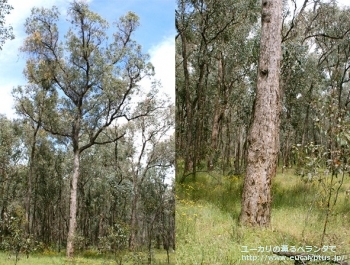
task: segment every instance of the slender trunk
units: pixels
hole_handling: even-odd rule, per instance
[[[282,168],[287,167],[289,167],[290,163],[290,143],[291,131],[292,130],[288,129],[287,137],[285,147],[284,153],[283,162]]]
[[[38,225],[36,220],[37,218],[36,214],[37,212],[37,195],[38,194],[34,193],[33,200],[32,205],[33,203],[32,220],[31,231],[33,234],[37,233],[38,235]],[[38,182],[37,176],[35,176],[34,183],[31,184],[34,184],[34,189],[37,190]]]
[[[27,193],[25,206],[26,208],[26,225],[25,227],[27,235],[31,235],[31,226],[32,222],[31,213],[31,206],[32,190],[32,186],[34,171],[34,164],[36,149],[36,139],[38,131],[40,127],[40,123],[38,123],[35,128],[33,135],[33,140],[31,148],[30,161],[28,178],[27,183]]]
[[[187,121],[185,125],[186,129],[186,148],[184,164],[184,175],[191,170],[192,166],[193,156],[193,150],[192,146],[193,142],[193,137],[192,133],[193,121],[192,114],[193,116],[193,110],[191,102],[189,78],[187,59],[186,39],[184,38],[182,39],[183,55],[184,57],[183,62],[185,81],[186,104],[186,121]],[[184,176],[181,181],[182,183],[184,180]]]
[[[130,250],[134,250],[136,246],[137,228],[137,210],[138,196],[138,192],[137,187],[134,186],[134,194],[131,207],[131,213],[130,228],[131,228],[129,240],[129,248]]]
[[[235,152],[234,169],[234,174],[236,175],[240,175],[241,173],[240,163],[241,159],[241,133],[239,128],[239,134],[237,136],[237,144]]]
[[[311,83],[310,88],[308,92],[308,102],[306,110],[305,118],[303,127],[302,132],[302,140],[301,145],[303,146],[309,141],[308,137],[309,133],[309,115],[312,98],[312,92],[315,84]]]
[[[74,149],[74,154],[73,175],[71,184],[70,205],[70,211],[69,228],[67,242],[67,252],[66,254],[68,258],[73,258],[74,254],[74,243],[76,228],[77,220],[76,216],[77,210],[77,187],[79,175],[80,163],[80,153],[78,149],[76,149],[75,151]]]
[[[279,145],[279,136],[280,114],[281,105],[279,81],[281,52],[281,24],[282,0],[262,0],[262,27],[257,85],[253,121],[249,132],[248,143],[247,171],[245,177],[242,198],[242,208],[240,217],[240,221],[243,225],[260,226],[270,226],[271,196],[271,179],[276,173],[276,167]]]
[[[186,113],[185,115],[186,119],[184,123],[185,133],[184,146],[185,150],[180,153],[184,154],[184,171],[182,176],[180,182],[184,182],[187,173],[192,169],[193,153],[193,147],[192,149],[193,141],[192,129],[193,125],[193,109],[191,100],[190,83],[190,76],[188,62],[187,39],[185,32],[179,28],[181,39],[181,49],[182,47],[181,53],[183,61],[182,62],[184,78],[184,83],[185,105],[185,109]],[[185,8],[185,4],[182,0],[182,5],[183,11]],[[177,23],[176,23],[177,27],[181,26]]]
[[[7,177],[6,171],[4,169],[0,168],[0,177],[1,175],[3,179],[0,192],[2,205],[1,203],[0,208],[1,206],[0,217],[2,221],[3,219],[4,221],[7,210],[6,203],[7,202],[5,194],[6,189]],[[0,226],[1,231],[5,231],[6,227],[6,225],[3,221],[2,223],[1,221]],[[0,245],[3,241],[3,236],[4,232],[0,233]]]
[[[202,157],[201,158],[201,153],[202,147],[201,147],[203,136],[204,109],[205,103],[204,89],[205,85],[204,83],[206,79],[206,75],[207,65],[205,61],[203,62],[199,60],[199,76],[196,87],[197,99],[196,98],[197,105],[196,114],[197,112],[196,118],[195,127],[195,134],[192,136],[194,140],[193,152],[192,171],[193,180],[196,181],[196,177],[197,165],[200,161]],[[204,44],[202,44],[199,52],[205,54]]]
[[[101,213],[100,216],[98,228],[98,238],[101,237],[103,237],[105,235],[104,230],[103,224],[104,220],[104,213]]]
[[[62,222],[61,217],[59,212],[57,213],[58,217],[58,236],[57,243],[58,253],[62,252],[61,251],[61,242],[63,229],[62,226]],[[58,202],[61,203],[61,202],[62,201]],[[60,211],[59,209],[58,211]]]
[[[211,145],[208,162],[208,170],[213,170],[214,164],[214,159],[215,155],[217,152],[218,140],[220,121],[222,117],[223,113],[221,103],[222,98],[221,100],[222,80],[222,71],[223,73],[222,66],[222,61],[221,52],[219,55],[218,66],[217,87],[218,87],[215,104],[214,111],[214,115],[212,128],[211,139]]]
[[[232,121],[232,112],[230,111],[225,119],[226,127],[225,133],[226,131],[225,144],[223,142],[223,136],[221,136],[221,139],[223,148],[223,152],[224,156],[222,160],[222,172],[224,176],[227,172],[228,171],[226,170],[231,168],[231,158],[232,140],[230,139],[234,138],[231,134],[231,129],[230,129]]]
[[[220,110],[220,105],[218,97],[215,104],[214,116],[212,129],[211,138],[211,145],[208,162],[207,163],[208,170],[213,170],[215,161],[214,160],[215,155],[217,152],[218,139],[219,131],[219,125],[222,114]]]

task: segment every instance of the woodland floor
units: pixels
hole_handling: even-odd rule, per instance
[[[124,256],[122,263],[117,262],[113,257],[89,256],[91,257],[77,256],[73,261],[68,261],[64,255],[60,255],[54,252],[46,251],[45,253],[39,254],[34,254],[30,255],[28,259],[23,255],[21,255],[17,265],[120,265],[118,264],[127,265],[138,265],[147,264],[147,253],[130,253]],[[156,251],[154,254],[153,265],[174,265],[174,252],[170,256],[170,263],[167,263],[167,257],[165,251]],[[0,265],[15,265],[15,256],[9,256],[8,253],[0,252]]]
[[[327,209],[327,202],[326,198],[329,182],[322,185],[318,181],[310,182],[303,181],[300,176],[295,176],[293,168],[283,173],[279,172],[273,182],[273,201],[271,227],[263,229],[241,227],[238,223],[243,178],[235,176],[222,176],[214,174],[199,174],[195,182],[191,180],[177,187],[176,224],[177,243],[176,265],[216,265],[247,264],[295,264],[288,258],[274,255],[271,250],[275,247],[288,246],[290,252],[294,246],[298,252],[303,252],[332,258],[337,254],[339,259],[347,259],[350,255],[340,256],[341,254],[350,253],[350,199],[346,192],[350,187],[350,177],[347,175],[342,186],[339,190],[337,201],[330,214],[324,239],[321,243]],[[336,190],[332,189],[332,195],[333,201]],[[310,264],[330,264],[323,262],[323,263],[311,262]],[[339,183],[339,176],[332,183]]]

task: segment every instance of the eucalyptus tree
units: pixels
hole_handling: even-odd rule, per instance
[[[323,145],[328,142],[334,144],[337,137],[321,133],[337,126],[325,123],[321,126],[318,121],[331,118],[329,114],[325,114],[324,109],[334,104],[334,100],[338,101],[337,113],[333,113],[334,121],[338,120],[343,122],[349,95],[348,89],[349,55],[348,48],[349,25],[348,20],[344,18],[349,16],[349,9],[345,7],[340,7],[331,1],[318,1],[313,4],[313,8],[304,10],[303,14],[298,16],[289,36],[284,42],[282,70],[282,84],[284,99],[282,117],[282,130],[281,139],[283,139],[281,149],[283,156],[284,164],[288,165],[288,158],[290,154],[290,141],[305,147],[310,143]],[[328,97],[334,97],[330,102]]]
[[[162,172],[158,170],[153,169],[144,183],[140,188],[141,199],[140,208],[140,223],[142,223],[139,228],[142,235],[141,240],[147,244],[149,255],[149,263],[151,263],[152,257],[152,248],[155,247],[160,250],[161,246],[167,251],[169,259],[169,252],[171,249],[175,249],[175,239],[174,235],[175,229],[175,195],[171,185],[166,180],[166,172]],[[153,246],[153,241],[156,244]]]
[[[350,24],[348,19],[350,15],[350,7],[339,8],[335,3],[331,2],[332,3],[325,3],[320,5],[315,14],[309,14],[309,17],[311,26],[305,37],[305,41],[309,40],[316,45],[316,52],[318,55],[318,66],[326,75],[328,80],[327,89],[332,89],[336,90],[339,112],[342,108],[346,108],[350,101],[350,94],[345,85],[350,82],[349,74],[350,66],[349,62],[350,56],[349,48]],[[317,16],[314,20],[313,18]]]
[[[175,57],[181,62],[177,63],[176,72],[176,103],[178,112],[177,115],[177,125],[178,153],[182,153],[179,155],[184,158],[184,173],[192,169],[191,160],[193,157],[193,126],[193,111],[194,107],[192,103],[191,103],[193,96],[191,92],[190,81],[190,70],[189,55],[192,51],[188,51],[190,47],[191,29],[191,22],[193,19],[193,11],[189,10],[190,6],[188,2],[183,0],[177,2],[178,4],[178,8],[176,12],[176,27],[179,33],[177,37],[181,36],[181,41],[176,39],[177,49],[179,56]],[[182,66],[182,73],[179,73],[181,69],[180,66]],[[182,140],[186,138],[186,142]],[[181,49],[177,47],[180,45]],[[180,98],[185,100],[179,100]]]
[[[15,193],[17,180],[16,176],[18,171],[17,165],[20,164],[21,160],[22,153],[21,149],[20,132],[16,127],[15,123],[11,121],[4,116],[0,114],[0,219],[4,221],[4,216],[6,215],[7,209],[12,200],[17,199]],[[2,230],[0,236],[2,236],[2,232],[5,230]]]
[[[46,245],[54,243],[57,244],[57,249],[60,250],[67,235],[67,229],[63,228],[67,219],[68,205],[68,197],[63,195],[68,191],[69,183],[66,177],[67,166],[66,161],[68,161],[67,153],[62,150],[49,136],[47,132],[40,130],[38,137],[36,139],[36,147],[34,160],[30,162],[28,170],[32,170],[32,195],[30,209],[31,207],[29,225],[31,234],[29,236]],[[29,154],[31,158],[31,151],[29,148]],[[25,203],[26,208],[28,202]],[[24,196],[27,197],[27,192]]]
[[[231,122],[229,117],[232,113],[230,109],[247,91],[249,82],[246,76],[252,63],[252,42],[249,38],[257,18],[258,1],[192,1],[180,0],[176,12],[176,25],[178,33],[176,42],[177,46],[176,51],[176,92],[178,96],[176,100],[177,114],[176,112],[178,150],[177,154],[179,161],[183,160],[184,166],[184,173],[179,181],[184,181],[187,176],[191,174],[195,177],[196,169],[205,167],[203,163],[207,162],[207,168],[210,170],[217,166],[217,162],[225,155],[222,149],[226,149],[229,158],[232,147],[223,135],[230,134],[223,129]]]
[[[314,122],[318,128],[318,139],[304,147],[305,151],[298,150],[305,155],[307,150],[312,158],[311,160],[308,155],[305,162],[300,164],[304,169],[302,173],[308,172],[312,178],[316,177],[323,184],[324,190],[322,198],[325,203],[325,218],[323,231],[321,241],[322,244],[325,238],[326,230],[339,194],[339,191],[343,184],[344,174],[349,168],[348,157],[350,150],[349,146],[350,140],[348,133],[350,123],[348,118],[350,97],[349,77],[350,69],[349,61],[350,57],[350,47],[349,43],[350,31],[350,22],[349,24],[350,11],[350,7],[340,7],[333,1],[321,2],[313,12],[309,12],[306,18],[310,26],[308,28],[305,35],[305,41],[314,45],[317,62],[317,67],[323,75],[323,80],[322,88],[313,103],[314,112]],[[317,169],[321,166],[327,169],[322,178]],[[314,145],[316,150],[310,150]]]
[[[281,100],[281,96],[279,82],[280,77],[281,43],[282,0],[262,0],[261,22],[262,26],[261,33],[260,51],[257,78],[256,98],[255,100],[252,124],[250,128],[248,139],[247,171],[245,176],[242,197],[242,205],[240,218],[240,222],[245,225],[260,226],[269,226],[271,215],[271,181],[276,172],[279,147],[279,135]]]
[[[21,181],[25,177],[26,171],[23,165],[23,157],[24,153],[21,138],[22,134],[17,123],[10,120],[0,114],[0,229],[0,250],[8,250],[15,253],[17,258],[20,250],[17,246],[21,246],[27,240],[22,237],[25,223],[24,213],[24,209],[21,204],[22,198],[22,193],[25,188],[25,184]]]
[[[14,39],[13,30],[11,26],[7,27],[5,25],[5,15],[11,14],[10,13],[13,8],[11,5],[9,5],[7,0],[1,0],[0,3],[0,50],[1,50],[3,45],[7,39]]]
[[[174,144],[174,139],[170,137],[171,130],[174,130],[174,118],[173,116],[174,110],[171,105],[161,104],[165,107],[158,107],[157,111],[152,112],[152,115],[142,117],[133,123],[128,132],[128,139],[134,143],[131,146],[131,155],[129,160],[132,186],[132,195],[130,221],[130,229],[129,248],[133,250],[138,245],[139,210],[139,206],[141,199],[141,191],[142,187],[147,180],[155,181],[160,175],[164,178],[168,171],[174,164],[175,149]],[[155,104],[154,100],[151,100],[145,105],[141,108],[148,108]]]
[[[26,145],[29,169],[28,167],[27,188],[25,201],[26,217],[26,233],[31,235],[31,226],[32,222],[31,205],[33,189],[33,182],[34,178],[37,153],[37,147],[40,129],[42,131],[42,119],[44,115],[48,115],[47,113],[52,107],[52,100],[47,100],[53,95],[47,90],[39,90],[39,92],[35,86],[27,86],[26,88],[18,87],[14,89],[12,93],[16,103],[16,112],[23,118],[21,119],[22,125],[24,147]],[[29,120],[28,116],[33,118]]]
[[[153,67],[147,62],[148,56],[142,53],[141,48],[131,37],[139,24],[137,15],[130,12],[121,18],[115,23],[116,31],[113,35],[112,42],[108,42],[107,33],[109,26],[108,22],[95,13],[89,10],[88,5],[82,2],[72,2],[69,8],[68,15],[71,26],[65,36],[64,43],[60,38],[57,23],[61,17],[56,6],[50,9],[34,8],[30,17],[26,20],[25,27],[28,36],[25,41],[22,49],[28,56],[25,74],[29,84],[36,87],[36,91],[48,90],[50,94],[49,100],[53,106],[43,116],[41,122],[42,128],[52,135],[69,141],[73,154],[72,163],[73,172],[71,180],[69,228],[67,243],[67,257],[74,257],[74,240],[76,228],[77,200],[77,191],[80,167],[80,157],[83,152],[94,145],[114,142],[122,137],[122,133],[118,134],[112,139],[102,140],[101,137],[108,127],[112,125],[118,118],[123,118],[128,121],[147,114],[152,109],[147,109],[143,112],[132,116],[129,102],[138,89],[138,82],[145,77],[153,74]],[[39,123],[35,116],[25,113],[33,122]]]

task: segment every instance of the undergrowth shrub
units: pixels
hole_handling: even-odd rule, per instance
[[[22,206],[18,203],[11,203],[8,208],[4,215],[4,218],[0,220],[1,234],[1,249],[7,251],[11,257],[13,254],[15,257],[15,265],[18,262],[20,254],[25,254],[28,259],[29,254],[37,250],[39,243],[33,239],[33,237],[26,234],[25,231],[25,226],[26,222],[25,217],[25,211]]]
[[[85,258],[99,258],[103,256],[99,250],[94,248],[90,248],[86,250],[84,250],[81,254],[81,256]]]

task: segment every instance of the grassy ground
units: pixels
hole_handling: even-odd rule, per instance
[[[239,216],[242,185],[242,178],[232,176],[223,177],[214,174],[210,176],[203,174],[197,176],[197,183],[189,182],[177,186],[177,196],[176,215],[177,243],[176,260],[178,265],[215,265],[246,264],[295,264],[289,258],[273,255],[270,248],[288,246],[289,251],[294,251],[292,247],[299,248],[298,252],[308,252],[326,258],[350,252],[350,234],[349,230],[350,222],[350,203],[345,191],[350,189],[350,181],[346,179],[339,191],[339,195],[335,206],[330,214],[325,237],[321,243],[325,220],[327,205],[326,195],[330,183],[328,179],[322,185],[318,182],[306,183],[291,170],[289,172],[279,173],[273,181],[273,201],[271,227],[263,229],[246,228],[239,225],[237,220]],[[332,196],[333,200],[336,189],[332,189]],[[338,183],[340,179],[334,179],[333,184]],[[257,259],[254,263],[253,259]]]
[[[77,256],[73,261],[68,261],[63,254],[61,255],[51,252],[53,253],[36,254],[30,255],[28,259],[23,255],[21,255],[17,265],[115,265],[119,264],[126,265],[138,265],[147,264],[147,253],[129,253],[125,255],[121,263],[117,262],[113,257],[93,256],[89,257]],[[155,256],[152,264],[157,265],[168,265],[166,253],[162,251],[158,251],[154,253]],[[10,256],[6,253],[0,251],[0,265],[10,265],[15,264],[15,256]],[[170,259],[170,265],[174,265],[174,254],[171,254]]]

